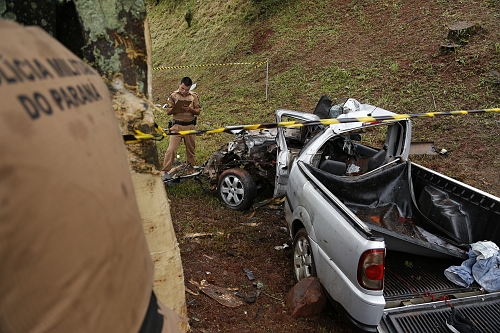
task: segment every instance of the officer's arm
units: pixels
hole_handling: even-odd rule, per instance
[[[192,102],[189,108],[189,112],[190,112],[195,116],[200,114],[201,110],[201,108],[198,96],[197,94],[194,94],[193,104]]]
[[[173,114],[172,113],[172,111],[175,103],[173,98],[170,95],[167,101],[167,107],[165,108],[167,115]]]

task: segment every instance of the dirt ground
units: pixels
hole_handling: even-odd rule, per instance
[[[319,316],[305,319],[294,319],[284,304],[285,296],[295,283],[292,274],[292,252],[290,247],[281,248],[284,244],[291,245],[286,229],[282,205],[271,203],[257,209],[244,212],[233,211],[223,206],[207,194],[206,198],[191,198],[171,200],[172,217],[180,248],[184,272],[189,317],[192,332],[212,333],[219,332],[342,332],[347,333],[352,331],[342,320],[341,316],[329,304]],[[241,305],[234,307],[224,306],[198,289],[197,284],[201,284],[202,279],[211,285],[224,288],[237,299],[241,301]]]

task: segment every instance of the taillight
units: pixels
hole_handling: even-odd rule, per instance
[[[357,276],[359,284],[363,287],[367,289],[374,290],[382,290],[383,288],[384,273],[385,253],[385,249],[372,249],[364,252],[361,256],[359,261],[358,266]]]

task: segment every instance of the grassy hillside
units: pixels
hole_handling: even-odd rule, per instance
[[[273,121],[275,108],[285,108],[311,112],[322,94],[334,99],[350,97],[400,113],[409,113],[499,107],[500,37],[500,3],[495,0],[482,1],[418,0],[291,1],[272,6],[258,8],[253,1],[245,0],[180,2],[173,0],[160,0],[158,5],[152,0],[148,4],[148,16],[153,44],[153,66],[194,66],[189,68],[153,71],[153,101],[163,104],[171,91],[176,89],[181,76],[191,76],[197,84],[196,90],[201,96],[203,108],[198,127],[205,129],[222,126]],[[438,149],[445,148],[450,152],[448,157],[432,157],[418,158],[418,162],[500,196],[499,170],[500,164],[500,115],[449,117],[414,121],[414,140],[435,142]],[[442,53],[439,46],[445,43],[449,25],[466,20],[476,25],[475,33],[468,40],[468,44],[452,52]],[[200,165],[222,143],[232,138],[227,134],[198,136],[197,160]],[[269,65],[269,81],[268,100],[265,100],[266,68],[246,65],[204,66],[198,65],[267,61]],[[159,110],[156,121],[166,127],[167,119]],[[185,13],[192,12],[191,27],[185,21]],[[161,157],[166,147],[166,141],[159,144]],[[261,5],[273,2],[257,1]]]

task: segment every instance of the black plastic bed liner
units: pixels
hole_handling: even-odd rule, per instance
[[[350,177],[338,176],[306,164],[305,166],[317,180],[321,183],[363,222],[369,226],[374,237],[384,237],[387,248],[391,250],[440,258],[454,258],[467,259],[467,251],[455,245],[462,243],[450,243],[449,238],[445,240],[438,236],[422,228],[421,215],[413,200],[410,178],[410,163],[397,163],[385,169],[380,170],[375,173]]]

